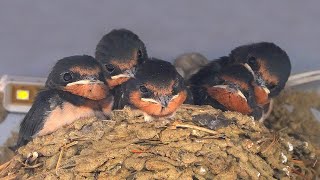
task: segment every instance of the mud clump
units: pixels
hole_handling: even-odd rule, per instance
[[[309,143],[289,136],[281,131],[276,133],[271,132],[262,124],[255,122],[252,118],[233,112],[222,112],[208,106],[193,106],[185,105],[178,110],[174,119],[161,119],[150,122],[145,122],[141,113],[128,109],[113,111],[111,120],[83,119],[50,135],[36,138],[25,146],[20,148],[16,156],[8,162],[0,166],[0,178],[15,179],[131,179],[179,179],[188,180],[197,179],[201,180],[208,179],[304,179],[310,179],[316,176],[315,164],[317,160],[314,147]],[[230,123],[219,123],[224,125],[214,131],[201,127],[195,123],[195,119],[205,116],[207,120],[210,115],[213,120],[222,119]]]

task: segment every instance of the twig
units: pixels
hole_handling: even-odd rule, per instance
[[[2,177],[2,180],[14,180],[18,179],[17,176],[18,175],[12,174],[5,177]]]
[[[29,169],[33,169],[41,166],[42,165],[44,164],[40,163],[39,163],[31,166],[25,163],[18,159],[17,161],[21,163],[24,167],[22,168]]]
[[[273,146],[278,140],[278,136],[275,134],[274,133],[273,141],[269,144],[267,148],[260,153],[266,153],[272,146],[273,148]]]
[[[58,169],[60,166],[60,165],[65,148],[66,149],[79,143],[77,142],[79,141],[75,141],[73,142],[72,142],[61,147],[61,148],[58,160],[56,165],[55,170],[56,175],[58,175]]]
[[[66,148],[68,148],[77,144],[78,144],[78,141],[74,141],[64,146]]]
[[[64,149],[64,147],[62,147],[60,151],[59,157],[55,168],[55,172],[58,177],[58,169],[60,165],[63,153]]]
[[[9,161],[1,165],[0,166],[0,171],[1,171],[6,168],[8,167],[12,160]]]
[[[302,160],[292,159],[291,161],[296,164],[304,165],[304,162]]]
[[[36,164],[31,166],[29,166],[23,167],[26,169],[32,169],[42,166],[40,165],[44,165],[41,163]]]
[[[318,159],[316,159],[312,166],[314,168],[316,165],[318,161]]]

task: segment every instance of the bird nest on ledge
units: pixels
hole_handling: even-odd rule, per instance
[[[128,108],[112,112],[111,120],[99,120],[95,118],[79,120],[69,126],[49,135],[35,138],[32,142],[19,149],[17,154],[8,162],[0,166],[0,179],[117,179],[181,179],[185,180],[200,179],[291,179],[310,179],[316,176],[318,165],[314,147],[308,142],[294,138],[280,131],[272,132],[260,123],[247,116],[234,112],[223,112],[208,106],[197,106],[183,105],[177,112],[174,119],[161,119],[150,122],[145,122],[141,113]],[[208,117],[212,120],[219,119],[227,119],[225,125],[216,130],[210,130],[200,126],[194,122],[204,118],[203,124],[207,123]]]

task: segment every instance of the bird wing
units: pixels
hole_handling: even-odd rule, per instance
[[[16,147],[18,148],[19,147],[26,144],[27,142],[31,140],[34,135],[43,127],[45,118],[50,111],[50,93],[48,94],[47,92],[43,91],[38,94],[31,108],[22,121],[20,125],[19,135]],[[51,107],[52,109],[52,105],[51,103]]]

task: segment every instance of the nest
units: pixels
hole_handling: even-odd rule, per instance
[[[269,118],[265,121],[265,125],[269,128],[275,131],[281,131],[293,137],[302,141],[310,142],[315,148],[317,157],[320,157],[320,140],[319,136],[320,128],[320,124],[319,119],[316,119],[315,115],[312,114],[312,109],[320,110],[320,95],[316,92],[304,92],[298,91],[288,90],[283,92],[279,97],[275,99],[274,107],[272,112]],[[320,166],[316,166],[318,167],[317,172],[320,172]]]
[[[223,112],[208,106],[195,106],[183,105],[177,112],[174,119],[161,119],[151,122],[144,122],[142,113],[126,108],[122,110],[112,112],[111,120],[98,120],[94,118],[78,120],[73,124],[49,135],[36,138],[25,146],[20,148],[17,154],[8,162],[0,166],[0,178],[9,179],[138,179],[181,179],[186,180],[191,179],[287,179],[291,178],[298,179],[310,179],[316,176],[316,169],[318,165],[315,150],[310,143],[289,136],[281,131],[272,132],[263,125],[249,117],[233,112]],[[219,119],[225,119],[225,123],[218,123],[221,127],[215,131],[201,127],[197,122],[207,123],[218,122]]]
[[[310,141],[320,150],[320,140],[319,136],[320,128],[320,121],[312,114],[311,110],[312,108],[320,110],[320,96],[315,92],[284,91],[275,101],[275,105],[270,117],[268,119],[265,124],[268,127],[275,130],[280,130],[284,131],[289,134],[295,134],[301,139],[305,139]]]

